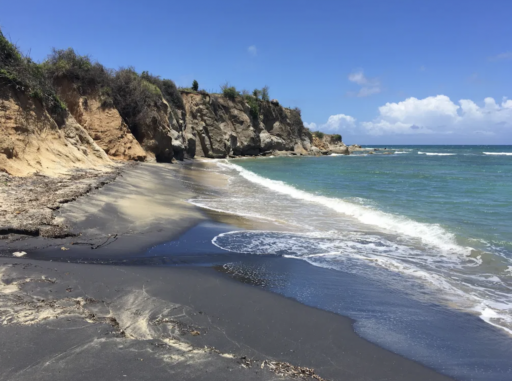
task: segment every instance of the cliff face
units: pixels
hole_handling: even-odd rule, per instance
[[[338,153],[349,154],[348,148],[340,140],[329,134],[319,138],[304,127],[299,111],[282,107],[276,100],[271,102],[258,100],[256,113],[245,98],[238,96],[233,101],[221,95],[196,92],[182,92],[183,105],[182,109],[169,104],[162,96],[145,108],[128,123],[114,106],[105,106],[98,92],[81,97],[71,81],[63,79],[55,83],[57,94],[67,107],[64,117],[57,120],[53,119],[41,103],[24,92],[0,84],[0,169],[14,175],[28,175],[36,172],[52,175],[70,168],[95,167],[111,163],[110,159],[144,161],[170,161],[197,157],[219,158],[275,154],[316,155]]]
[[[66,105],[69,111],[80,125],[83,126],[92,138],[107,154],[110,158],[118,160],[124,160],[145,161],[148,157],[148,155],[135,138],[122,118],[117,110],[113,107],[103,107],[99,94],[95,94],[85,97],[80,95],[71,82],[67,80],[60,80],[56,85],[57,92],[60,98]]]
[[[311,134],[303,125],[300,114],[296,111],[283,108],[276,102],[260,102],[258,115],[253,115],[249,106],[243,98],[239,97],[234,100],[230,100],[222,96],[214,94],[188,93],[182,93],[185,106],[185,133],[190,157],[193,152],[194,138],[195,136],[195,155],[213,158],[222,158],[235,155],[254,156],[270,151],[293,151],[305,155],[311,148]]]
[[[83,127],[68,113],[58,120],[54,120],[39,101],[18,90],[0,85],[0,169],[17,176],[26,176],[36,172],[51,175],[55,175],[71,168],[89,167],[93,168],[110,163],[108,156],[94,141]]]
[[[43,63],[36,63],[21,53],[0,31],[0,170],[15,175],[27,175],[37,172],[44,174],[57,174],[70,168],[95,167],[113,163],[110,159],[121,160],[170,162],[198,156],[212,158],[276,154],[281,155],[319,155],[334,152],[349,153],[339,135],[315,137],[304,127],[299,110],[282,107],[277,100],[268,101],[237,92],[234,87],[224,89],[224,94],[209,94],[203,91],[179,90],[173,81],[155,76],[147,72],[138,73],[132,68],[110,70],[86,56],[80,56],[71,49],[53,51]]]

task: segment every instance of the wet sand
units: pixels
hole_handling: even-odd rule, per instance
[[[197,163],[194,171],[185,166],[141,165],[127,171],[114,182],[60,208],[59,215],[81,236],[47,240],[36,238],[0,244],[0,280],[0,336],[3,343],[0,358],[0,380],[87,380],[91,379],[136,380],[180,379],[185,380],[259,380],[288,379],[299,376],[309,379],[350,380],[449,380],[445,376],[366,341],[355,334],[352,321],[345,317],[303,305],[295,301],[237,281],[205,264],[213,264],[215,257],[222,263],[222,254],[216,252],[204,230],[226,228],[216,223],[207,222],[215,220],[241,228],[258,228],[262,222],[200,210],[186,202],[198,188],[208,185],[227,186],[226,178],[215,177]],[[166,257],[157,251],[158,245],[169,242],[177,256]],[[183,252],[196,254],[195,266],[189,258],[180,266],[174,266]],[[173,245],[174,239],[187,233],[187,250]],[[13,251],[27,251],[23,258],[12,258]],[[126,265],[95,265],[90,262],[121,263]],[[315,368],[315,376],[305,368]],[[202,229],[189,229],[200,224]]]

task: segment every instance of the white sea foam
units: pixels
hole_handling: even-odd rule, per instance
[[[353,218],[364,224],[377,227],[386,231],[403,235],[420,241],[424,244],[440,249],[445,254],[456,254],[466,256],[470,254],[471,248],[458,245],[453,234],[447,231],[437,224],[431,224],[421,223],[402,216],[389,214],[366,206],[354,204],[345,200],[317,195],[300,190],[283,182],[262,177],[235,164],[230,163],[226,164],[219,163],[219,165],[226,165],[238,171],[242,177],[252,182],[260,185],[279,193],[287,195],[294,198],[318,204]]]
[[[483,152],[484,155],[499,155],[508,156],[512,156],[512,152]]]
[[[512,295],[508,292],[501,292],[485,287],[485,282],[480,285],[472,285],[464,275],[453,277],[450,268],[445,268],[437,262],[429,262],[428,254],[418,249],[394,243],[380,236],[357,233],[330,232],[294,233],[264,231],[233,231],[218,235],[211,242],[219,248],[230,251],[248,254],[272,254],[306,261],[314,266],[357,273],[411,294],[419,284],[436,292],[431,293],[422,292],[411,295],[433,302],[444,302],[453,307],[476,314],[483,320],[512,334]],[[387,273],[379,272],[378,268],[408,277],[393,278]],[[499,278],[494,276],[485,280],[491,282],[502,282]],[[419,283],[407,283],[411,281]]]
[[[231,176],[232,184],[223,197],[206,197],[189,200],[195,204],[205,208],[257,218],[269,219],[301,233],[248,231],[224,233],[214,238],[213,243],[222,249],[249,254],[274,254],[304,260],[316,266],[352,272],[384,282],[387,286],[403,290],[412,296],[435,303],[442,303],[477,315],[483,320],[512,334],[512,288],[510,281],[512,270],[509,259],[489,262],[489,254],[475,255],[471,248],[458,244],[454,235],[439,225],[418,222],[406,217],[383,212],[369,200],[359,199],[339,199],[306,192],[280,181],[265,178],[228,161],[221,161],[216,163],[223,173]],[[248,181],[261,187],[250,186]]]
[[[457,155],[454,153],[439,153],[423,152],[419,151],[418,154],[423,154],[429,156],[450,156]]]

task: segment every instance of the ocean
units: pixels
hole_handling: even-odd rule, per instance
[[[266,221],[280,229],[257,230],[229,230],[216,235],[211,241],[219,250],[261,259],[253,261],[233,261],[222,266],[222,271],[242,279],[253,279],[253,283],[310,305],[354,318],[356,332],[370,341],[462,380],[512,380],[512,146],[373,146],[374,154],[361,151],[348,156],[294,157],[272,157],[252,159],[218,160],[212,170],[228,176],[230,186],[195,197],[190,202],[200,207]]]

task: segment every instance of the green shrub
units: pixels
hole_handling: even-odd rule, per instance
[[[92,62],[89,56],[82,56],[76,53],[71,47],[65,50],[56,50],[55,48],[42,65],[43,70],[50,80],[54,81],[63,78],[70,80],[81,95],[84,96],[97,92],[103,87],[109,87],[112,80],[112,72],[97,62]]]
[[[319,131],[315,131],[314,133],[313,131],[313,136],[314,134],[317,138],[322,139],[323,139],[325,135],[324,133]]]
[[[249,112],[251,116],[254,120],[259,120],[260,108],[259,102],[258,102],[257,98],[256,98],[248,94],[244,96],[246,103],[248,104],[250,109]]]
[[[333,134],[331,137],[332,140],[336,142],[341,142],[342,140],[342,136],[339,134]]]
[[[145,72],[144,79],[132,68],[121,68],[116,73],[112,80],[112,95],[113,103],[136,137],[139,138],[138,129],[138,125],[144,118],[149,109],[160,102],[162,96],[160,91],[157,86],[150,82],[151,78],[149,78]]]
[[[264,101],[268,101],[270,100],[269,95],[269,88],[268,86],[264,86],[261,91],[261,99]]]
[[[66,110],[65,107],[57,96],[51,83],[45,74],[43,66],[34,62],[28,57],[21,54],[16,46],[7,40],[0,29],[0,83],[24,92],[31,97],[40,101],[50,112],[54,116]]]
[[[35,99],[37,99],[41,102],[45,101],[44,100],[44,96],[41,90],[40,89],[36,89],[32,91],[31,90],[30,96]]]
[[[197,81],[198,80],[194,80],[192,84],[192,90],[197,91],[199,90],[199,85]]]
[[[173,81],[168,79],[162,79],[158,76],[153,75],[146,71],[143,71],[140,76],[144,80],[156,86],[160,90],[161,94],[164,98],[171,106],[178,109],[184,110],[184,105],[182,97],[178,89]]]
[[[161,91],[160,91],[159,87],[154,84],[143,79],[142,80],[142,86],[148,91],[156,97],[161,97],[162,95]]]
[[[230,85],[226,82],[225,84],[221,86],[223,96],[231,100],[235,100],[237,96],[241,95],[239,93],[234,86],[228,86]]]
[[[179,109],[183,110],[185,109],[183,99],[178,89],[173,81],[168,79],[162,80],[162,85],[161,90],[163,95],[167,102]]]
[[[257,89],[254,89],[253,92],[253,96],[257,99],[259,99],[261,96],[261,90]]]

